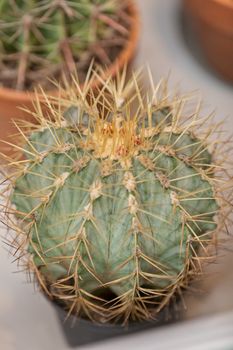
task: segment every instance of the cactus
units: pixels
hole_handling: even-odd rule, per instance
[[[74,87],[62,91],[63,99],[52,103],[48,97],[48,105],[52,114],[50,119],[45,118],[39,104],[34,114],[39,124],[27,124],[18,128],[24,142],[25,160],[10,159],[8,165],[15,170],[9,174],[8,198],[5,212],[8,226],[16,232],[12,245],[28,270],[34,273],[44,291],[52,298],[61,303],[71,313],[100,322],[139,320],[153,318],[188,286],[194,275],[200,274],[202,261],[210,259],[209,244],[226,221],[226,207],[222,187],[227,188],[222,174],[223,164],[217,153],[216,142],[211,141],[210,136],[217,126],[201,131],[209,117],[201,118],[198,109],[184,117],[186,97],[168,98],[164,83],[152,89],[152,93],[144,96],[140,88],[140,78],[134,78],[126,85],[124,73],[116,82],[108,81],[98,95],[88,87],[83,91]],[[15,149],[22,150],[17,143]]]
[[[63,71],[67,74],[78,72],[86,72],[92,60],[105,66],[109,65],[116,57],[117,53],[125,44],[128,37],[128,29],[130,25],[130,17],[127,10],[128,0],[121,1],[113,0],[70,0],[41,0],[37,1],[31,0],[0,0],[0,48],[1,52],[0,67],[0,79],[3,84],[20,90],[33,88],[35,84],[48,84],[48,77],[58,79]]]

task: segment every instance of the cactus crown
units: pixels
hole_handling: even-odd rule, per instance
[[[34,273],[41,286],[48,295],[63,303],[70,313],[77,314],[100,322],[138,320],[152,318],[187,286],[194,275],[200,274],[202,262],[210,258],[209,243],[215,237],[215,233],[225,226],[227,207],[225,172],[222,158],[223,152],[217,153],[216,141],[211,140],[211,136],[216,130],[216,124],[207,129],[203,125],[208,122],[209,117],[200,117],[198,106],[193,112],[185,108],[187,97],[169,98],[165,81],[155,87],[152,82],[151,92],[143,96],[139,77],[135,76],[126,85],[124,72],[115,82],[110,79],[106,82],[101,81],[104,85],[100,92],[92,91],[88,80],[82,91],[76,81],[72,88],[65,87],[59,100],[47,98],[50,116],[46,119],[39,102],[34,116],[39,123],[17,126],[25,144],[23,148],[26,160],[9,159],[8,165],[15,170],[8,176],[10,193],[8,197],[5,213],[8,227],[17,232],[11,244],[19,254],[20,260],[30,272]]]
[[[124,46],[128,37],[128,29],[131,21],[127,11],[128,0],[121,1],[113,0],[38,0],[0,0],[0,48],[1,52],[0,69],[0,80],[4,85],[19,89],[31,89],[36,84],[49,84],[47,77],[59,79],[61,73],[86,72],[92,60],[106,66],[114,60],[117,52]]]

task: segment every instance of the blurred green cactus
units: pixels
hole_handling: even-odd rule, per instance
[[[36,83],[44,84],[48,77],[56,78],[63,72],[67,73],[82,72],[86,73],[90,64],[93,59],[103,65],[108,65],[114,58],[115,50],[123,47],[128,36],[128,30],[130,19],[126,10],[128,1],[106,0],[38,0],[0,0],[0,79],[3,84],[20,90],[33,87]]]
[[[37,117],[40,123],[32,127],[28,137],[21,131],[26,142],[24,149],[27,160],[10,161],[10,167],[16,167],[16,171],[10,177],[10,195],[6,213],[12,212],[15,218],[8,225],[17,231],[16,248],[27,255],[26,264],[30,271],[34,272],[44,290],[51,296],[63,303],[70,313],[80,314],[95,320],[105,322],[112,320],[147,319],[154,316],[188,285],[192,276],[199,273],[201,263],[208,254],[207,244],[211,241],[217,228],[216,216],[220,214],[220,174],[216,182],[215,174],[220,167],[211,154],[207,134],[211,135],[211,129],[201,137],[201,127],[204,122],[196,112],[184,120],[181,116],[185,99],[168,100],[163,88],[154,88],[151,95],[144,98],[140,91],[140,82],[134,79],[124,86],[124,77],[116,83],[109,82],[98,97],[83,99],[83,92],[78,93],[71,89],[62,103],[62,108],[53,111],[54,120],[46,120],[39,108]],[[129,112],[132,100],[137,100],[139,107],[136,112]],[[199,131],[199,138],[195,133],[196,127]],[[103,107],[102,113],[98,101]],[[61,115],[61,109],[67,110]]]

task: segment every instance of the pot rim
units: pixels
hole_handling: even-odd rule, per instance
[[[205,2],[200,0],[183,0],[184,8],[191,16],[195,22],[200,21],[203,23],[208,24],[208,26],[212,28],[212,30],[218,31],[227,36],[232,36],[233,32],[232,22],[233,10],[233,0],[205,0]],[[214,17],[210,16],[210,12],[208,11],[212,11]],[[222,20],[224,17],[224,21]],[[204,7],[203,5],[204,2]]]
[[[128,0],[129,2],[128,6],[132,20],[132,24],[130,30],[129,36],[126,44],[115,59],[111,65],[106,68],[102,77],[104,80],[110,76],[115,76],[119,70],[121,70],[132,58],[136,50],[139,34],[140,22],[139,11],[137,6],[134,0]],[[35,99],[36,93],[31,91],[18,91],[14,89],[5,87],[0,87],[0,99],[11,101],[18,101],[18,103],[27,103],[32,101]],[[51,95],[57,95],[57,89],[53,90],[48,90],[47,93]],[[93,86],[98,86],[97,80],[95,78],[93,81]]]
[[[205,0],[206,2],[208,1],[210,3],[215,3],[220,6],[225,7],[225,6],[231,8],[229,9],[233,9],[233,1],[231,0]],[[184,2],[188,3],[192,3],[193,5],[192,4],[193,9],[195,7],[199,7],[199,3],[195,0],[184,0]]]
[[[220,5],[228,6],[233,9],[233,1],[231,0],[212,0],[215,2],[219,4]]]
[[[177,319],[177,313],[175,313],[175,308],[171,309],[170,311],[166,308],[160,311],[156,318],[148,320],[129,322],[127,325],[114,323],[100,323],[91,321],[91,320],[76,316],[72,314],[67,318],[67,311],[60,305],[45,294],[44,295],[51,303],[56,313],[60,325],[68,344],[72,347],[82,346],[83,345],[116,337],[120,337],[135,333],[152,329],[156,327],[168,326],[182,320],[182,316],[180,313]]]
[[[85,325],[90,328],[96,329],[100,329],[100,328],[109,330],[113,329],[120,330],[136,330],[142,328],[147,328],[155,326],[173,323],[181,320],[182,314],[181,316],[181,311],[175,313],[174,305],[175,305],[174,301],[169,305],[164,308],[158,313],[154,314],[152,318],[146,320],[130,321],[126,324],[122,323],[118,323],[104,322],[102,323],[97,321],[93,321],[87,318],[86,318],[72,314],[67,318],[67,312],[63,306],[59,304],[59,302],[50,297],[44,293],[45,298],[53,305],[53,307],[57,310],[61,316],[61,320],[63,320],[64,324],[80,324]]]

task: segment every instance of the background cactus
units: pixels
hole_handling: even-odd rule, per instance
[[[74,73],[77,69],[79,73],[85,73],[93,59],[102,65],[106,66],[114,60],[118,52],[125,44],[128,37],[128,31],[131,21],[127,10],[128,0],[121,1],[115,0],[41,0],[37,1],[31,0],[0,0],[0,80],[3,85],[12,87],[20,90],[32,88],[34,84],[48,84],[48,78],[59,78],[62,71],[66,73]]]
[[[215,125],[202,133],[201,126],[210,118],[200,118],[198,109],[182,118],[186,97],[168,99],[164,84],[152,89],[152,93],[145,96],[140,92],[140,81],[135,78],[125,85],[124,75],[116,82],[108,81],[97,97],[88,88],[83,91],[71,87],[57,107],[48,102],[53,118],[45,119],[39,105],[35,114],[40,125],[27,125],[19,130],[25,144],[24,149],[27,160],[9,160],[9,166],[16,170],[8,177],[10,181],[10,194],[6,208],[7,225],[15,231],[16,235],[12,243],[27,268],[35,273],[44,291],[64,305],[70,313],[79,314],[101,322],[146,319],[154,316],[188,285],[193,276],[199,274],[203,260],[209,259],[208,244],[213,238],[217,228],[216,217],[223,213],[226,206],[222,187],[227,188],[222,173],[222,161],[217,155],[215,144],[209,137],[216,129]],[[225,225],[226,213],[218,221],[218,230]],[[132,101],[137,105],[136,109],[132,107]],[[194,133],[198,127],[198,138]]]

